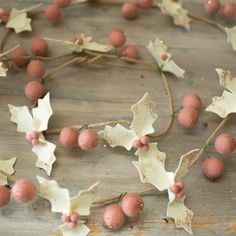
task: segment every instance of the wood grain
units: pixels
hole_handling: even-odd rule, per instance
[[[226,42],[226,36],[217,29],[198,21],[193,21],[191,31],[187,32],[178,27],[173,26],[170,18],[162,14],[157,10],[141,11],[138,19],[134,21],[127,21],[121,17],[119,5],[103,4],[90,5],[85,4],[77,8],[70,9],[63,11],[63,20],[59,25],[53,26],[45,20],[42,15],[37,15],[33,23],[33,32],[14,35],[8,39],[6,50],[19,43],[30,52],[30,40],[34,37],[51,37],[61,39],[67,39],[82,32],[92,36],[100,42],[107,42],[107,35],[114,28],[124,29],[127,34],[128,44],[134,44],[139,46],[141,59],[152,60],[145,48],[145,44],[157,36],[166,42],[176,62],[186,69],[186,78],[181,80],[169,75],[168,79],[173,93],[175,109],[180,107],[183,96],[190,91],[197,91],[201,97],[205,108],[211,101],[212,96],[220,95],[222,90],[218,84],[218,79],[214,67],[221,67],[229,70],[236,76],[236,70],[235,66],[236,54]],[[165,126],[168,116],[168,102],[160,76],[142,65],[133,65],[121,62],[106,61],[110,64],[114,64],[118,66],[71,66],[55,75],[46,82],[46,91],[50,91],[51,95],[54,114],[49,123],[50,128],[56,128],[70,125],[99,122],[115,119],[131,119],[130,106],[140,98],[147,91],[158,104],[159,118],[155,129],[160,130]],[[79,149],[67,150],[59,144],[58,137],[53,135],[46,138],[57,145],[56,155],[58,160],[54,166],[51,178],[57,180],[59,184],[70,189],[73,194],[97,181],[101,181],[100,192],[104,196],[145,189],[151,187],[141,183],[137,172],[131,162],[136,159],[133,151],[128,152],[120,148],[112,149],[104,146],[104,142],[94,151],[86,153]],[[196,163],[186,181],[187,204],[195,213],[193,228],[194,234],[199,236],[212,235],[235,235],[236,207],[236,159],[234,153],[226,157],[220,156],[225,162],[225,175],[218,181],[214,183],[210,182],[203,177],[201,170],[201,166],[205,156]],[[35,181],[35,174],[46,176],[44,172],[35,167],[36,156],[31,152],[31,146],[25,139],[23,134],[17,133],[15,125],[10,122],[10,114],[7,106],[8,102],[16,106],[27,105],[33,105],[25,98],[23,89],[25,84],[29,79],[24,70],[15,67],[8,74],[8,78],[0,80],[0,142],[1,158],[19,157],[15,166],[17,178],[28,178]],[[145,196],[145,211],[138,221],[131,219],[121,231],[113,233],[103,227],[102,222],[102,208],[94,209],[87,223],[92,230],[92,236],[129,235],[139,236],[150,235],[158,235],[171,236],[188,235],[184,231],[176,229],[172,222],[166,223],[164,219],[168,202],[166,193],[158,193],[153,195]],[[59,215],[51,213],[49,203],[42,199],[37,199],[33,204],[23,205],[12,202],[7,208],[0,210],[0,235],[9,236],[37,236],[48,235],[56,230],[61,223]],[[220,121],[216,115],[201,111],[200,121],[196,128],[186,131],[175,122],[170,134],[159,141],[159,149],[167,153],[167,170],[175,170],[180,156],[194,148],[200,148],[204,140]],[[32,1],[28,0],[19,1],[1,1],[1,7],[6,8],[12,6],[22,8],[32,5]],[[203,14],[197,0],[186,1],[186,7],[193,13]],[[236,120],[234,116],[226,125],[224,132],[228,132],[236,137],[235,124]],[[57,55],[64,53],[64,49],[57,44],[50,43],[50,56]],[[218,156],[213,149],[209,148],[210,153]],[[1,25],[0,30],[2,36],[4,31]],[[57,64],[49,63],[49,67]],[[52,2],[44,0],[45,4]]]

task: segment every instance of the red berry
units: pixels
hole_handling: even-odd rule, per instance
[[[113,30],[109,35],[109,41],[112,46],[117,48],[122,47],[125,43],[126,39],[126,35],[125,35],[124,31],[120,30]]]
[[[133,147],[136,149],[138,149],[142,147],[143,146],[140,140],[141,139],[138,139],[133,142]]]
[[[121,207],[116,204],[112,204],[105,209],[103,217],[104,223],[107,227],[115,231],[115,230],[119,230],[124,224],[126,219],[124,214],[121,208]]]
[[[190,106],[196,109],[196,110],[200,110],[202,106],[202,102],[199,96],[195,93],[191,93],[187,95],[186,95],[183,100],[183,107],[186,107]]]
[[[4,207],[9,203],[10,199],[10,193],[9,189],[4,186],[0,186],[0,208]]]
[[[146,9],[150,9],[153,5],[153,0],[138,0],[138,6],[141,8]]]
[[[70,216],[70,220],[71,222],[75,222],[75,223],[79,220],[80,216],[76,211],[75,213],[74,213]]]
[[[233,152],[236,146],[236,143],[233,137],[227,134],[222,134],[220,135],[216,138],[214,145],[215,145],[215,147],[216,151],[222,154],[229,154]]]
[[[125,47],[122,51],[122,56],[125,57],[129,58],[130,59],[137,59],[138,57],[138,51],[137,47],[133,46],[129,46]]]
[[[180,190],[180,188],[175,184],[170,187],[170,191],[174,193],[175,194],[177,194]]]
[[[185,187],[183,182],[176,182],[175,185],[181,190],[185,189],[183,188]]]
[[[29,61],[29,59],[27,57],[29,56],[27,52],[22,48],[19,47],[15,49],[12,53],[12,57],[14,61],[19,67],[23,67],[27,65]]]
[[[138,9],[136,4],[134,3],[124,3],[121,10],[123,16],[128,19],[135,19],[138,15]]]
[[[61,8],[66,8],[70,6],[71,2],[71,0],[55,0],[56,5]]]
[[[182,198],[184,195],[184,191],[180,190],[182,191],[179,191],[176,195],[177,198]]]
[[[36,38],[32,40],[31,44],[31,48],[34,55],[41,56],[46,56],[48,53],[48,45],[47,41],[42,38]]]
[[[233,19],[236,15],[236,4],[232,3],[227,3],[223,4],[221,9],[221,13],[226,20],[233,20]]]
[[[195,108],[191,107],[185,107],[179,112],[178,119],[178,120],[181,125],[186,128],[192,128],[197,124],[199,116],[198,112]]]
[[[125,215],[129,217],[135,217],[139,216],[142,212],[144,207],[144,201],[141,199],[139,195],[135,194],[128,194],[122,198],[121,207]]]
[[[77,223],[75,222],[70,222],[67,224],[70,229],[74,229],[76,227]]]
[[[28,98],[32,100],[36,100],[42,97],[44,93],[44,88],[42,84],[36,81],[31,81],[27,83],[25,87],[25,94]]]
[[[64,223],[66,223],[70,222],[70,216],[69,216],[66,214],[62,214],[61,219]]]
[[[147,145],[149,142],[149,137],[145,135],[145,136],[140,137],[140,142],[141,140],[142,145]]]
[[[48,6],[45,10],[45,13],[44,14],[48,21],[49,21],[54,24],[58,23],[60,21],[61,15],[60,8],[56,5],[50,5],[52,6]]]
[[[78,137],[79,135],[76,129],[71,127],[67,127],[63,128],[60,134],[59,140],[60,138],[60,143],[64,146],[68,148],[72,148],[77,146],[78,144]]]
[[[1,13],[0,18],[5,25],[7,22],[8,22],[10,14],[10,11],[5,11]]]
[[[44,63],[39,60],[34,60],[30,62],[27,67],[27,71],[29,76],[30,77],[34,79],[38,78],[42,78],[45,72],[45,67]]]
[[[36,195],[36,191],[37,192],[35,184],[29,180],[24,179],[20,179],[22,180],[19,180],[13,185],[11,195],[12,193],[12,196],[15,200],[17,202],[28,202],[32,200],[33,200]]]
[[[98,145],[99,141],[99,136],[97,132],[95,130],[91,129],[85,129],[79,134],[78,141],[79,147],[84,150],[91,150],[95,148]]]
[[[215,180],[221,176],[223,174],[224,170],[224,165],[222,161],[215,157],[212,157],[204,161],[203,166],[203,171],[206,177],[210,179],[211,180]]]
[[[221,4],[219,0],[206,0],[204,4],[204,8],[207,13],[212,14],[213,14],[219,11]]]

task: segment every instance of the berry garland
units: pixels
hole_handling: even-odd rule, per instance
[[[229,118],[229,114],[236,112],[234,107],[235,101],[235,84],[236,78],[232,78],[231,73],[217,68],[221,86],[226,88],[221,97],[213,97],[213,103],[205,110],[213,112],[223,118],[221,122],[211,134],[200,150],[194,150],[181,157],[179,166],[174,173],[165,171],[165,154],[159,151],[156,143],[151,143],[169,132],[172,126],[175,114],[173,106],[173,100],[167,79],[164,73],[169,72],[179,77],[183,77],[185,72],[173,61],[166,45],[157,38],[154,42],[150,41],[146,47],[155,60],[156,64],[138,59],[138,48],[132,45],[124,47],[126,40],[126,34],[121,30],[113,30],[109,36],[110,46],[96,43],[91,38],[82,34],[78,37],[73,37],[68,41],[49,39],[37,38],[32,41],[32,50],[33,56],[29,55],[23,48],[17,47],[0,55],[0,76],[6,77],[6,71],[12,67],[12,60],[19,67],[27,66],[27,71],[30,78],[40,80],[40,82],[32,80],[25,87],[25,95],[30,99],[38,102],[38,107],[32,108],[32,117],[27,107],[16,107],[9,105],[12,116],[11,120],[17,124],[17,131],[26,133],[26,137],[33,145],[33,150],[38,156],[37,166],[44,169],[50,175],[55,158],[54,153],[55,145],[46,141],[43,134],[54,134],[60,132],[60,143],[68,148],[74,148],[78,144],[81,149],[86,150],[94,149],[99,143],[99,134],[108,141],[111,147],[122,146],[129,150],[133,147],[138,150],[135,154],[139,156],[139,161],[133,163],[139,172],[141,181],[153,184],[156,188],[149,189],[135,193],[128,193],[99,200],[95,197],[98,183],[81,192],[74,198],[70,198],[68,190],[60,188],[55,181],[49,181],[39,176],[37,177],[39,184],[39,195],[49,200],[52,205],[52,211],[62,213],[62,219],[64,223],[60,228],[63,235],[87,235],[90,231],[80,219],[80,215],[88,215],[92,203],[100,205],[121,199],[121,206],[114,204],[107,207],[104,213],[104,224],[113,230],[119,230],[125,222],[125,217],[138,217],[142,212],[144,203],[140,195],[157,190],[167,190],[170,200],[167,211],[167,216],[175,219],[176,227],[183,228],[191,234],[191,221],[194,213],[184,206],[185,199],[183,178],[192,166],[204,152],[208,154],[206,149],[210,142],[216,134],[225,124]],[[136,104],[132,106],[134,117],[129,130],[121,126],[120,123],[128,124],[130,122],[121,120],[90,124],[78,125],[47,131],[47,123],[52,113],[48,94],[42,99],[44,92],[44,84],[47,79],[65,67],[75,63],[101,64],[106,58],[125,61],[131,63],[140,63],[160,72],[169,100],[170,118],[164,131],[156,135],[151,135],[154,131],[152,125],[157,117],[155,113],[155,105],[149,98],[147,94]],[[236,50],[236,40],[235,27],[231,28],[224,27],[215,21],[188,13],[182,6],[182,1],[164,0],[157,5],[151,0],[140,0],[136,3],[125,3],[121,10],[124,17],[130,20],[138,17],[138,7],[146,10],[151,8],[158,9],[173,18],[175,24],[189,30],[191,18],[201,20],[218,28],[227,34],[228,40]],[[9,162],[0,169],[1,178],[5,179],[0,188],[0,207],[4,207],[9,203],[10,195],[18,202],[27,202],[33,200],[36,194],[36,187],[30,180],[17,180],[11,176],[13,172],[12,167],[16,159],[14,158],[4,162]],[[41,6],[41,4],[22,10],[1,11],[0,18],[7,28],[14,29],[15,33],[19,33],[23,31],[31,31],[31,19],[27,17],[32,11]],[[201,98],[196,94],[188,94],[183,101],[183,107],[178,115],[179,123],[186,128],[191,128],[196,125],[201,107]],[[70,0],[57,0],[54,5],[47,7],[44,13],[46,19],[55,24],[60,21],[62,8],[73,7],[92,1],[78,1],[72,4]],[[203,163],[203,171],[208,178],[214,180],[222,175],[224,168],[223,162],[212,156]],[[234,151],[236,143],[233,137],[227,134],[221,134],[215,141],[215,150],[222,154],[228,154]],[[56,41],[70,47],[72,52],[63,55],[48,57],[48,44],[46,40]],[[236,15],[236,5],[232,3],[227,3],[221,6],[221,14],[227,20],[232,20]],[[204,5],[205,10],[212,15],[220,10],[220,2],[216,0],[207,0]],[[46,73],[44,62],[63,59],[67,57],[70,59]],[[2,53],[7,38],[12,31],[7,30],[0,47]],[[5,186],[7,178],[14,183],[10,192]],[[109,54],[114,48],[123,48],[119,53]],[[97,132],[91,128],[106,126],[104,130]],[[6,56],[12,51],[12,59]],[[107,125],[117,124],[114,128]],[[155,167],[155,172],[151,167]]]

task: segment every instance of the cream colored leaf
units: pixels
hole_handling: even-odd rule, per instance
[[[64,236],[85,236],[89,234],[90,230],[84,223],[86,222],[82,221],[78,221],[76,227],[72,229],[71,230],[68,226],[68,224],[64,224],[60,226],[60,230],[62,231],[63,235]]]
[[[50,103],[50,97],[49,93],[42,99],[38,99],[38,107],[32,109],[33,118],[34,120],[34,124],[35,130],[39,131],[43,131],[47,130],[48,126],[48,123],[49,119],[53,113]]]
[[[54,212],[69,214],[70,208],[70,198],[68,189],[62,188],[59,186],[57,182],[53,180],[51,181],[49,181],[44,178],[40,176],[36,176],[37,179],[39,183],[39,195],[43,198],[47,199],[51,204],[51,211]]]
[[[38,158],[36,164],[37,167],[40,168],[44,169],[48,175],[49,177],[50,175],[52,170],[52,166],[55,161],[56,161],[56,156],[55,158],[54,152],[56,148],[56,145],[45,140],[42,134],[41,132],[40,137],[40,139],[44,141],[37,145],[32,148],[32,151],[36,154]]]
[[[11,121],[17,124],[17,131],[19,132],[30,133],[35,130],[34,129],[33,120],[31,115],[27,106],[16,107],[9,104],[8,106],[12,116],[11,117]]]
[[[87,190],[82,190],[74,197],[70,199],[70,212],[71,214],[75,212],[76,212],[83,216],[88,216],[90,213],[90,208],[93,202],[97,201],[98,199],[98,188],[99,182],[96,183],[88,188]]]
[[[225,31],[227,35],[227,40],[232,46],[233,50],[236,50],[236,26],[235,26],[231,28],[227,28],[226,26]]]
[[[169,202],[167,209],[167,217],[170,217],[174,219],[177,228],[184,228],[184,230],[191,234],[192,234],[192,231],[191,224],[194,213],[184,205],[185,196],[182,198],[178,198],[174,197],[174,199]]]
[[[185,28],[186,30],[190,30],[190,24],[191,20],[188,15],[188,11],[182,7],[182,1],[178,0],[172,1],[174,0],[161,0],[163,1],[159,4],[160,10],[161,8],[162,13],[166,14],[172,17],[175,25],[181,26]]]
[[[118,123],[115,127],[107,126],[105,128],[103,134],[104,139],[106,140],[111,147],[122,146],[129,150],[132,148],[134,140],[136,140],[138,137],[133,130],[130,130],[126,128],[119,124]]]
[[[138,149],[136,153],[135,154],[139,157],[139,161],[137,162],[133,162],[133,163],[138,170],[140,176],[141,182],[145,183],[149,183],[155,186],[158,190],[162,191],[167,189],[169,188],[171,184],[169,179],[168,174],[165,169],[165,164],[166,154],[162,152],[159,151],[157,147],[157,143],[153,143],[149,144],[149,150],[147,151],[143,151],[142,149]]]
[[[185,71],[177,65],[176,64],[171,58],[172,55],[168,52],[168,48],[167,45],[165,45],[163,41],[162,41],[158,38],[156,38],[154,42],[150,41],[148,45],[146,45],[146,47],[149,52],[156,61],[159,67],[162,68],[163,71],[169,72],[180,78],[183,78],[185,73]]]
[[[0,170],[5,172],[10,175],[11,175],[15,172],[13,167],[16,161],[16,157],[13,158],[5,160],[0,160]],[[0,174],[0,186],[8,184],[7,177],[4,175]]]
[[[206,109],[206,111],[214,112],[215,113],[221,117],[224,118],[229,114],[232,113],[236,113],[236,94],[233,94],[225,90],[222,95],[221,97],[213,97],[212,102]]]
[[[7,76],[6,72],[9,70],[5,67],[4,67],[2,62],[0,62],[0,77],[5,77]]]
[[[136,134],[140,137],[154,132],[153,124],[157,118],[158,117],[156,109],[156,103],[150,100],[148,93],[146,93],[138,102],[131,107],[131,111],[133,112],[133,120],[130,126],[130,128],[134,130]]]
[[[193,160],[199,152],[199,149],[195,149],[181,156],[179,165],[176,170],[175,173],[174,182],[182,181],[182,180],[188,173],[191,166]]]
[[[24,9],[22,10],[18,10],[14,8],[13,8],[10,13],[9,19],[6,25],[7,28],[11,28],[15,30],[16,33],[19,33],[25,31],[31,31],[32,29],[30,23],[31,23],[31,19],[29,18],[27,18],[27,13]]]
[[[233,93],[236,94],[236,78],[233,78],[230,71],[228,71],[221,69],[217,68],[216,71],[217,72],[219,76],[220,84],[221,86],[227,89]]]

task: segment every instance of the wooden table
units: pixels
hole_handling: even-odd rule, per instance
[[[213,68],[220,67],[230,70],[236,76],[236,70],[235,66],[236,56],[230,45],[226,43],[226,36],[216,28],[194,20],[190,33],[174,26],[169,18],[155,9],[146,12],[142,11],[138,19],[133,21],[127,21],[120,15],[120,5],[101,4],[91,5],[86,4],[77,8],[65,10],[63,14],[63,19],[59,25],[53,26],[43,18],[42,14],[36,17],[32,24],[33,32],[13,35],[9,38],[5,50],[19,43],[30,52],[30,40],[35,37],[51,37],[61,39],[66,39],[81,33],[91,35],[100,42],[106,43],[108,34],[113,28],[123,29],[127,34],[128,44],[134,44],[139,46],[141,59],[152,60],[145,47],[148,42],[158,36],[168,45],[175,61],[187,71],[185,79],[178,79],[168,74],[168,79],[173,93],[175,109],[180,108],[183,96],[190,91],[197,91],[201,97],[205,107],[210,104],[212,96],[218,96],[223,92],[218,83],[218,77]],[[106,61],[107,65],[96,66],[78,65],[71,66],[56,74],[45,83],[46,91],[50,92],[54,114],[50,120],[49,127],[52,128],[118,119],[132,119],[130,106],[142,97],[146,90],[158,106],[159,119],[155,126],[158,131],[162,130],[166,123],[168,116],[168,102],[160,76],[157,72],[152,71],[143,65],[134,65],[121,62]],[[121,148],[114,148],[104,147],[104,140],[93,152],[85,152],[78,148],[71,150],[63,148],[58,141],[58,136],[53,135],[46,138],[57,145],[56,153],[57,161],[54,166],[51,178],[57,180],[61,186],[69,188],[73,196],[80,189],[86,188],[97,181],[101,181],[100,190],[102,196],[106,196],[145,189],[151,187],[141,183],[137,172],[131,162],[137,158],[133,151],[129,152]],[[201,166],[205,155],[195,164],[186,180],[187,206],[195,212],[193,223],[194,235],[236,235],[236,162],[235,153],[226,157],[220,156],[210,147],[208,151],[224,160],[226,170],[224,176],[216,182],[210,182],[202,175]],[[10,122],[10,114],[6,104],[10,103],[16,106],[26,105],[33,106],[24,95],[23,87],[29,79],[25,71],[15,67],[8,74],[8,78],[0,80],[0,148],[1,158],[9,158],[14,156],[18,158],[15,167],[17,178],[27,178],[35,181],[35,174],[47,177],[44,171],[35,168],[36,156],[31,151],[31,146],[25,139],[24,134],[16,132],[16,126]],[[157,193],[145,197],[145,210],[139,220],[130,220],[121,231],[114,233],[104,228],[102,224],[102,213],[104,208],[93,209],[88,221],[88,225],[92,231],[90,235],[133,235],[137,236],[150,235],[189,235],[182,230],[177,230],[172,222],[166,223],[164,220],[168,201],[166,193]],[[49,202],[39,198],[32,205],[16,204],[13,200],[7,208],[0,210],[0,235],[9,236],[38,236],[47,235],[56,230],[61,223],[60,216],[51,212]],[[200,120],[196,128],[189,130],[185,130],[175,121],[170,133],[159,141],[159,149],[167,153],[167,169],[172,171],[176,169],[180,156],[193,149],[201,147],[205,139],[221,120],[216,115],[202,110],[200,116]],[[33,1],[13,1],[0,1],[3,8],[13,6],[19,8],[31,6]],[[186,1],[186,8],[193,13],[204,14],[197,0]],[[235,124],[236,120],[234,115],[224,128],[224,132],[228,132],[236,137]],[[66,51],[58,44],[50,43],[50,55],[59,55]],[[47,64],[48,68],[55,66],[58,62]],[[1,38],[4,30],[1,25]]]

